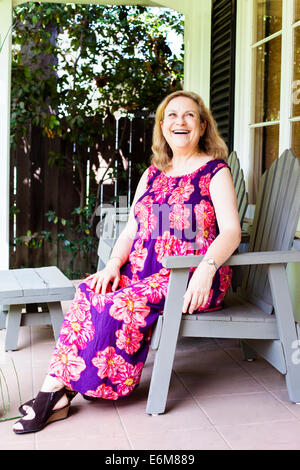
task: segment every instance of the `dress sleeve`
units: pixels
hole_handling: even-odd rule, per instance
[[[228,168],[231,173],[231,171],[229,165],[223,160],[217,160],[216,159],[214,168],[212,169],[211,176],[211,180],[215,174],[219,171],[224,168]]]
[[[159,170],[153,165],[152,165],[148,167],[147,182],[147,188],[148,188],[153,177],[157,172]]]

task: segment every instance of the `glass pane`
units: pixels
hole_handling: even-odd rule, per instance
[[[256,64],[255,79],[255,114],[254,118],[256,123],[270,121],[279,120],[280,112],[280,91],[281,69],[281,38],[280,36],[254,49],[254,63]]]
[[[269,168],[275,159],[278,158],[279,138],[279,125],[274,125],[270,126],[266,126],[254,129],[254,151],[253,174],[253,195],[255,201],[257,194],[259,180],[264,171]]]
[[[256,33],[254,38],[254,42],[260,41],[261,39],[265,38],[278,31],[282,29],[282,0],[254,0],[254,24],[256,27]]]
[[[300,122],[293,122],[292,125],[292,149],[296,156],[300,158]]]
[[[294,28],[294,61],[293,68],[294,66],[293,73],[293,86],[292,97],[293,109],[292,116],[300,116],[300,27]]]
[[[300,0],[294,0],[294,22],[299,21],[300,19]]]

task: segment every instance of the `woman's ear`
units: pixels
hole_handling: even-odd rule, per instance
[[[202,122],[201,123],[201,135],[202,137],[205,132],[207,126],[207,122],[206,120]]]

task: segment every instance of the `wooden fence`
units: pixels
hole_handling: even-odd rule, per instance
[[[66,273],[72,262],[72,257],[62,247],[60,242],[46,242],[39,248],[30,248],[24,244],[15,244],[15,238],[25,235],[29,229],[32,233],[51,232],[55,239],[59,226],[47,221],[45,214],[49,211],[55,211],[59,218],[70,219],[72,211],[80,205],[78,177],[75,172],[73,163],[74,145],[59,138],[50,139],[43,135],[39,129],[31,127],[26,138],[21,141],[16,150],[12,150],[11,155],[10,180],[10,205],[11,209],[10,226],[10,267],[32,267],[56,265]],[[86,195],[99,193],[99,189],[95,176],[94,168],[99,169],[99,157],[103,168],[111,160],[120,148],[129,165],[131,176],[123,190],[123,194],[128,194],[131,202],[140,176],[137,165],[144,163],[148,166],[151,153],[153,122],[153,117],[122,118],[117,121],[111,117],[110,125],[114,132],[105,137],[101,132],[91,147],[80,150],[83,158],[85,171],[84,178]],[[58,152],[66,157],[63,171],[56,166],[49,166],[48,160],[52,152]],[[114,183],[103,184],[103,202],[108,203],[114,196]],[[91,254],[91,258],[89,273],[97,266],[97,257],[96,252]],[[95,222],[95,226],[99,222],[99,218]]]

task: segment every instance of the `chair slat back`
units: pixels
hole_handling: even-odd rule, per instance
[[[262,251],[283,251],[290,250],[292,245],[296,229],[300,214],[300,159],[296,158],[291,150],[286,150],[279,159],[275,160],[270,168],[265,172],[260,181],[258,194],[254,218],[249,245],[249,251],[253,252]],[[273,308],[267,274],[267,267],[260,265],[245,268],[242,284],[242,289],[267,312],[270,314]]]
[[[239,160],[235,151],[233,151],[229,156],[228,160],[228,164],[231,170],[234,185],[237,197],[238,210],[241,226],[243,225],[244,218],[245,214],[248,204],[248,196],[246,191],[246,187],[245,183],[243,170],[240,168],[240,164]]]
[[[101,215],[103,216],[102,229],[99,240],[98,249],[98,271],[103,264],[105,264],[109,257],[115,241],[116,241],[123,229],[124,229],[128,219],[130,209],[127,207],[122,207],[114,208],[110,207],[106,207],[102,209]],[[100,262],[103,260],[103,263]]]

